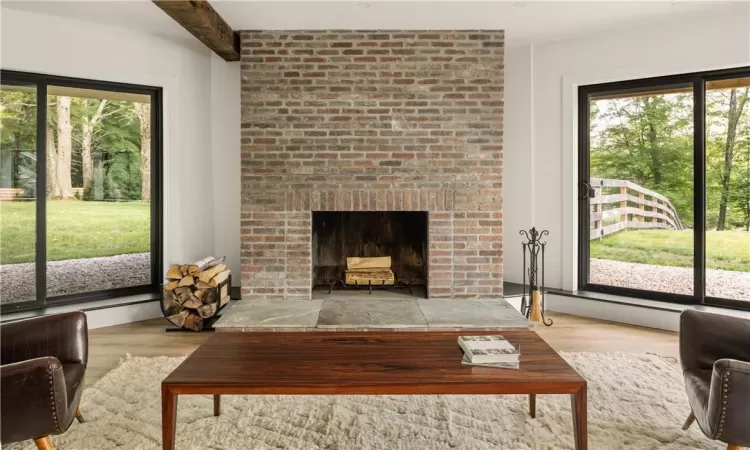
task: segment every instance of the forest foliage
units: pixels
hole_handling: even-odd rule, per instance
[[[47,199],[69,199],[119,201],[150,199],[150,105],[126,101],[49,95],[47,102],[47,194]],[[36,198],[36,93],[20,90],[3,89],[0,93],[0,188],[22,188],[21,198]]]
[[[628,180],[666,196],[675,207],[684,226],[692,228],[694,221],[694,158],[693,101],[692,94],[679,93],[593,100],[590,104],[591,139],[590,144],[591,177]],[[706,212],[707,228],[715,230],[734,229],[750,230],[750,104],[746,105],[749,95],[748,87],[706,91]]]

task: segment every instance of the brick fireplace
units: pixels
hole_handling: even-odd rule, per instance
[[[504,32],[500,31],[245,31],[241,33],[242,113],[242,208],[241,225],[242,299],[311,299],[313,279],[312,215],[314,211],[423,211],[427,213],[427,284],[430,298],[490,298],[502,295],[502,165]]]

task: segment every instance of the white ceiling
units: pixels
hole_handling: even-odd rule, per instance
[[[510,47],[575,37],[615,28],[624,28],[650,22],[656,22],[680,15],[695,14],[748,2],[736,1],[662,1],[658,0],[632,1],[422,1],[347,0],[331,1],[270,1],[210,0],[212,5],[235,30],[260,29],[506,29],[506,43]],[[102,24],[146,31],[185,44],[194,45],[197,41],[148,0],[112,1],[80,1],[58,0],[33,1],[3,0],[3,7],[78,19]]]

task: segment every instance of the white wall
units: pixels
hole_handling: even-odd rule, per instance
[[[524,239],[519,234],[519,230],[526,230],[536,225],[532,200],[535,187],[533,165],[533,84],[533,46],[507,48],[505,56],[505,85],[504,92],[505,100],[503,155],[503,226],[504,234],[503,239],[504,259],[503,271],[504,281],[522,283],[522,266],[521,243]]]
[[[71,305],[57,306],[40,310],[34,310],[2,315],[2,321],[14,320],[59,313],[83,310],[87,316],[89,329],[92,329],[162,317],[159,302],[149,300],[153,295],[139,295],[128,297],[91,302],[79,303]],[[165,320],[165,327],[168,325]]]
[[[240,116],[241,105],[240,88],[240,62],[225,62],[219,56],[211,54],[211,119],[212,123],[211,136],[213,155],[212,167],[213,171],[214,243],[215,254],[227,256],[228,266],[234,275],[233,285],[240,285],[240,221],[241,197]]]
[[[575,39],[510,50],[506,62],[506,86],[504,171],[505,269],[506,273],[513,274],[512,265],[521,265],[521,256],[515,245],[518,217],[529,216],[526,202],[517,200],[528,196],[528,190],[520,181],[531,169],[534,182],[532,216],[536,226],[550,230],[547,251],[547,285],[571,290],[576,288],[576,207],[577,153],[575,129],[577,85],[726,68],[750,65],[750,4],[738,3],[695,16],[678,17],[667,21]],[[529,117],[528,107],[515,100],[532,97],[532,124],[523,124],[518,118]],[[531,70],[526,71],[513,67],[522,64],[527,67],[528,54],[532,55]],[[534,136],[530,139],[526,136],[530,127]]]
[[[63,18],[2,8],[0,66],[5,69],[163,87],[163,116],[164,264],[192,261],[219,251],[229,255],[232,269],[239,273],[239,210],[227,211],[224,201],[239,203],[239,66],[212,57],[210,51],[199,43],[189,48],[146,33]],[[138,314],[116,312],[125,322],[135,317],[142,319],[145,311],[158,315],[158,308],[154,311],[138,307]],[[117,319],[108,317],[102,323],[111,324]],[[212,76],[217,77],[218,81],[212,84]],[[232,228],[237,228],[235,240]]]

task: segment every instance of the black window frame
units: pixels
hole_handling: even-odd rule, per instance
[[[578,290],[590,291],[616,295],[685,304],[699,304],[745,310],[750,310],[750,301],[705,296],[706,280],[705,256],[706,252],[706,160],[705,87],[707,82],[725,79],[750,77],[750,66],[639,79],[578,86],[577,132],[578,138],[578,190],[577,194],[578,220]],[[694,233],[694,295],[686,295],[589,283],[590,255],[589,243],[590,231],[590,210],[588,197],[582,194],[590,177],[590,99],[593,95],[634,93],[692,84],[693,93],[694,157],[693,173]]]
[[[0,84],[35,86],[37,94],[37,133],[36,137],[37,159],[37,192],[46,192],[46,151],[47,91],[48,86],[54,86],[129,93],[147,95],[151,98],[151,180],[150,227],[151,283],[143,285],[47,297],[46,272],[47,266],[46,249],[46,195],[36,197],[36,300],[0,305],[0,313],[4,314],[8,313],[42,309],[50,307],[103,300],[133,295],[150,294],[158,300],[161,289],[161,275],[163,264],[163,93],[162,87],[88,79],[0,69]]]

